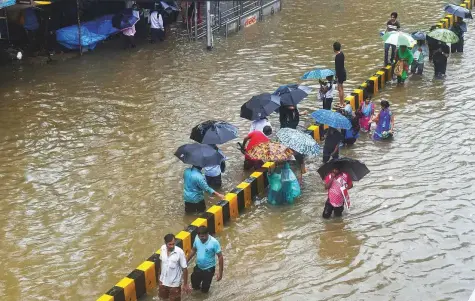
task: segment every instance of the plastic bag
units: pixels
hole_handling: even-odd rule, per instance
[[[285,203],[293,204],[295,199],[296,198],[301,195],[300,185],[295,175],[291,169],[290,168],[289,164],[286,162],[282,170],[281,176],[282,186],[282,195]]]
[[[276,172],[274,172],[268,174],[269,187],[268,194],[267,198],[269,203],[274,205],[279,204],[282,202],[282,189],[281,174]]]

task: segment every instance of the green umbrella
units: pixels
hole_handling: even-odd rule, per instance
[[[386,44],[389,44],[397,46],[397,47],[402,46],[412,47],[417,43],[412,36],[406,33],[401,32],[397,31],[392,31],[394,32],[388,32],[384,34],[382,38]]]
[[[459,42],[459,37],[453,32],[447,29],[435,29],[426,35],[434,39],[445,43],[449,43],[453,44]]]

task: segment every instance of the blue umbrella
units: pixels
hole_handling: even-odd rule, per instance
[[[462,31],[463,32],[467,32],[467,24],[463,21],[457,23]]]
[[[272,95],[268,93],[264,93],[253,97],[248,101],[241,106],[241,110],[240,117],[253,121],[254,120],[259,120],[264,118],[268,116],[277,109],[280,105],[280,97],[276,95]]]
[[[425,42],[426,38],[426,34],[420,31],[418,31],[411,34],[411,35],[414,39],[419,41],[420,40],[424,40]]]
[[[160,2],[162,6],[165,9],[163,10],[174,11],[179,11],[178,5],[177,5],[176,1],[173,1],[173,5],[171,5],[168,3],[164,1],[162,1]]]
[[[135,17],[132,13],[132,11],[126,10],[123,11],[113,16],[112,21],[113,28],[114,27],[122,30],[123,29],[129,28],[136,24],[138,22],[139,18]]]
[[[470,10],[467,9],[460,6],[455,5],[451,4],[447,4],[444,9],[447,13],[452,14],[459,17],[463,18],[467,18],[471,19],[473,18]]]
[[[280,96],[280,104],[284,106],[292,106],[296,105],[302,101],[302,100],[308,96],[312,89],[306,86],[300,86],[296,84],[291,84],[287,85],[281,86],[272,94],[275,95]]]
[[[341,114],[330,110],[320,109],[311,114],[311,115],[318,123],[327,125],[334,128],[347,129],[351,129],[352,127],[351,123],[348,118],[347,118]]]
[[[327,77],[328,76],[333,76],[335,75],[335,71],[330,69],[316,69],[305,73],[301,78],[303,80],[323,79]]]
[[[200,167],[206,167],[211,166],[220,165],[224,157],[223,155],[218,152],[218,150],[208,145],[195,143],[196,144],[186,144],[179,147],[174,154],[178,158],[184,163]]]
[[[191,139],[204,144],[222,144],[234,139],[237,138],[238,133],[238,129],[233,125],[223,121],[210,120],[205,122],[201,123],[193,128],[190,137]]]

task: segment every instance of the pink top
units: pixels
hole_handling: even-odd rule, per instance
[[[352,185],[352,181],[350,176],[345,172],[343,172],[336,176],[338,177],[332,182],[332,184],[328,190],[328,197],[331,205],[335,207],[340,207],[344,205],[344,197],[343,192],[347,197],[348,202],[349,200],[347,192],[347,187]],[[325,178],[325,183],[329,183],[332,176],[332,174],[328,174]]]
[[[123,29],[123,34],[127,36],[134,36],[136,32],[135,25],[133,25],[133,26],[124,30]]]

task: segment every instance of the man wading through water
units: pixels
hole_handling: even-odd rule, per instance
[[[216,268],[216,257],[218,257],[219,263],[219,270],[216,279],[218,281],[222,280],[224,260],[219,242],[214,237],[210,236],[207,228],[201,225],[197,230],[197,237],[195,238],[192,250],[190,254],[191,259],[196,253],[196,265],[191,276],[192,289],[196,290],[200,290],[204,293],[208,293]]]
[[[181,289],[182,283],[184,292],[187,293],[191,291],[188,285],[188,274],[186,257],[183,250],[175,245],[175,236],[172,234],[167,234],[164,238],[165,243],[160,250],[161,270],[159,282],[159,296],[163,299],[168,299],[172,301],[181,301]]]

